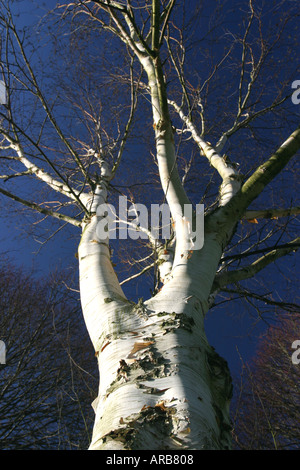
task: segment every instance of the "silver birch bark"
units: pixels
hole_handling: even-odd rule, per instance
[[[218,219],[223,212],[212,218],[211,224],[215,229],[205,231],[205,241],[203,250],[191,252],[186,248],[185,228],[182,209],[189,201],[181,184],[177,171],[173,133],[159,53],[158,24],[160,2],[154,1],[152,7],[152,56],[140,41],[131,19],[126,15],[129,33],[125,32],[115,14],[111,13],[123,39],[135,52],[147,75],[152,107],[153,122],[160,179],[175,224],[176,242],[174,258],[169,270],[167,280],[160,292],[153,298],[134,306],[127,302],[114,277],[108,256],[108,248],[95,242],[97,215],[90,224],[92,231],[83,233],[79,254],[80,267],[92,248],[85,247],[87,243],[97,245],[91,250],[99,253],[104,250],[102,263],[95,263],[99,272],[90,279],[91,286],[96,279],[100,282],[95,290],[102,293],[99,298],[91,288],[92,299],[83,300],[83,310],[95,348],[99,363],[100,384],[98,398],[94,404],[96,416],[91,449],[229,449],[231,441],[229,411],[231,392],[231,380],[226,362],[210,347],[206,338],[203,321],[208,308],[208,301],[217,269],[224,248],[238,219],[227,211],[226,223]],[[240,180],[235,169],[227,167],[220,156],[197,133],[192,123],[188,122],[193,138],[223,179],[220,191],[220,208],[226,205],[240,189]],[[92,312],[87,314],[87,303]],[[81,283],[81,292],[86,290]]]
[[[186,245],[182,208],[189,202],[180,182],[175,162],[175,149],[171,121],[169,116],[162,72],[157,45],[153,38],[153,50],[158,51],[152,58],[133,33],[126,41],[137,41],[135,51],[147,74],[151,98],[158,164],[161,183],[175,223],[176,245],[172,273],[167,283],[154,298],[134,307],[127,303],[111,268],[106,241],[96,238],[97,215],[93,216],[91,221],[84,231],[79,250],[80,276],[83,311],[99,362],[100,385],[98,398],[94,406],[96,415],[91,449],[221,449],[230,447],[229,401],[231,396],[231,382],[227,365],[208,344],[204,330],[203,319],[208,308],[207,300],[222,251],[221,244],[214,236],[207,235],[204,249],[190,257]],[[159,2],[153,2],[153,29],[158,30],[157,21]],[[97,268],[92,275],[92,264]],[[85,295],[89,285],[89,296]]]
[[[277,247],[248,266],[235,270],[220,269],[223,254],[233,235],[238,222],[245,217],[269,217],[273,214],[299,213],[299,208],[253,212],[246,212],[249,206],[284,167],[300,148],[300,128],[296,129],[274,154],[255,170],[245,182],[234,166],[219,154],[230,136],[252,119],[239,121],[246,106],[257,72],[253,70],[245,98],[241,94],[243,77],[241,77],[238,115],[232,127],[222,135],[215,146],[208,142],[191,119],[176,102],[168,97],[160,55],[160,51],[175,1],[171,0],[163,10],[160,0],[152,0],[150,33],[144,37],[137,24],[131,3],[104,0],[95,2],[69,2],[65,7],[66,14],[74,9],[74,15],[86,15],[103,29],[107,29],[118,37],[130,51],[131,66],[135,57],[147,78],[147,84],[142,84],[149,96],[153,124],[156,156],[161,187],[170,209],[175,235],[167,244],[156,247],[158,268],[163,286],[153,297],[135,303],[126,298],[111,262],[109,234],[98,230],[105,220],[103,205],[109,201],[109,186],[118,168],[135,110],[135,83],[131,67],[131,108],[124,134],[115,145],[120,145],[114,164],[109,165],[102,154],[92,150],[88,155],[97,162],[97,176],[92,178],[89,159],[83,161],[63,133],[38,86],[37,80],[26,56],[23,44],[13,29],[30,82],[26,90],[33,94],[46,114],[46,118],[60,143],[76,165],[82,177],[80,185],[74,186],[71,178],[66,178],[48,158],[38,140],[29,142],[39,153],[38,164],[31,154],[27,155],[21,143],[22,134],[12,118],[10,99],[8,94],[8,115],[1,113],[1,149],[13,162],[24,167],[22,171],[1,175],[4,180],[30,174],[81,210],[79,217],[62,212],[65,206],[62,202],[58,210],[28,200],[0,187],[0,193],[35,210],[79,227],[82,231],[78,250],[80,293],[83,317],[97,356],[100,380],[97,399],[93,403],[95,422],[90,450],[187,449],[191,450],[231,448],[231,425],[229,415],[229,407],[232,390],[230,374],[227,364],[208,343],[204,327],[204,318],[215,297],[224,286],[252,276],[278,258],[295,250],[298,246],[298,238],[285,247]],[[191,250],[189,242],[195,214],[188,221],[183,213],[184,206],[190,202],[178,172],[174,135],[169,106],[175,110],[199,151],[199,158],[205,158],[221,178],[216,210],[206,212],[204,226],[204,244],[201,249]],[[187,95],[184,77],[180,76],[183,94]],[[48,165],[49,171],[43,170],[43,164]],[[255,114],[261,115],[266,109]]]
[[[207,301],[221,252],[221,247],[214,237],[207,237],[205,243],[206,250],[196,253],[188,262],[176,267],[171,278],[158,294],[153,298],[135,305],[126,299],[113,272],[106,242],[99,240],[96,233],[97,215],[95,215],[84,230],[79,248],[80,285],[83,313],[98,358],[100,381],[98,398],[94,404],[95,412],[95,424],[91,449],[95,450],[122,449],[219,449],[230,447],[229,403],[231,392],[231,382],[227,365],[208,344],[203,325],[204,316],[208,308]]]

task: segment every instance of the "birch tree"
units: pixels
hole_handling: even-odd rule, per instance
[[[240,293],[248,280],[279,259],[296,251],[299,245],[294,222],[299,209],[288,190],[293,191],[293,163],[300,146],[300,133],[296,110],[291,103],[292,83],[296,78],[296,6],[288,1],[269,9],[251,0],[236,8],[238,26],[233,32],[225,25],[234,5],[212,7],[209,2],[77,0],[57,6],[54,12],[57,29],[55,40],[57,67],[63,70],[61,82],[41,79],[51,59],[44,59],[45,70],[16,26],[7,2],[1,1],[1,25],[3,29],[2,70],[5,95],[1,109],[1,194],[39,213],[42,219],[56,219],[56,232],[70,224],[78,234],[79,289],[83,316],[98,362],[100,379],[97,399],[93,403],[95,420],[90,450],[189,449],[231,449],[231,426],[229,411],[232,388],[229,367],[207,340],[204,323],[207,313],[225,293]],[[153,173],[157,173],[163,202],[167,202],[170,213],[170,235],[166,241],[155,237],[152,230],[127,220],[141,235],[136,242],[141,258],[134,252],[135,266],[144,266],[126,279],[119,280],[113,261],[109,233],[100,229],[107,226],[107,205],[116,194],[128,161],[135,181],[142,177],[144,198],[153,203],[146,189]],[[134,282],[151,269],[155,274],[155,286],[151,297],[134,302],[126,293],[125,284]],[[197,219],[196,204],[202,202],[205,208],[203,246],[193,249]],[[287,174],[290,178],[289,188],[280,189]],[[247,298],[262,295],[243,291]],[[65,68],[62,58],[69,58],[69,69]],[[117,250],[129,240],[118,240]],[[150,170],[143,173],[145,158]],[[126,194],[133,197],[134,184]],[[259,220],[265,231],[257,229]],[[190,215],[184,210],[193,207]]]

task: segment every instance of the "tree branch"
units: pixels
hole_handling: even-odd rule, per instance
[[[225,223],[228,227],[229,232],[234,227],[238,220],[242,218],[249,204],[258,197],[264,189],[283,169],[300,148],[300,125],[265,163],[259,166],[243,185],[241,188],[224,207],[219,208],[217,212],[212,215],[211,220],[212,228],[217,229],[220,223]],[[232,217],[227,217],[229,213]]]
[[[240,192],[236,197],[236,202],[240,205],[239,210],[245,210],[248,206],[278,174],[287,164],[300,148],[300,125],[268,160],[257,168],[257,169],[248,179],[243,185]]]
[[[79,227],[83,226],[81,222],[69,216],[44,208],[35,203],[26,200],[17,196],[10,192],[5,190],[2,188],[0,188],[0,193],[1,193],[10,198],[30,208],[47,216],[50,216],[69,223],[75,226]]]
[[[90,179],[78,155],[66,138],[52,113],[44,96],[38,84],[35,74],[26,54],[21,40],[16,29],[14,24],[12,22],[11,24],[7,24],[7,28],[11,29],[16,40],[23,60],[27,70],[28,70],[31,80],[35,90],[28,90],[32,93],[38,98],[42,106],[52,125],[59,137],[70,153],[81,171],[86,180],[90,185],[93,189],[93,183]]]
[[[274,305],[279,307],[282,309],[296,313],[294,312],[300,309],[299,305],[294,303],[288,302],[282,302],[273,300],[266,297],[266,295],[261,295],[242,289],[236,289],[238,290],[227,288],[222,288],[221,291],[223,292],[235,294],[239,295],[241,297],[251,297],[255,299],[265,303],[265,304]]]
[[[248,279],[256,275],[260,271],[274,261],[281,257],[298,250],[300,243],[300,236],[291,242],[287,243],[285,247],[277,248],[271,251],[255,261],[250,265],[240,269],[233,271],[229,271],[221,274],[217,274],[214,281],[213,291],[220,289],[226,285],[238,282],[242,280]]]
[[[256,210],[252,210],[246,211],[243,217],[243,219],[258,219],[256,218],[276,219],[280,217],[284,217],[296,215],[300,214],[300,207],[290,207],[292,208],[284,209],[272,209]]]
[[[135,279],[140,276],[147,272],[154,267],[155,263],[151,263],[151,264],[145,267],[139,272],[120,282],[120,285],[122,285],[126,283],[131,281],[131,280]]]
[[[159,50],[160,44],[160,0],[152,0],[152,14],[151,19],[152,41],[152,51],[153,51],[155,55],[157,55]]]
[[[189,117],[185,116],[179,106],[173,100],[168,100],[169,104],[171,104],[186,125],[194,140],[203,155],[207,158],[209,162],[218,172],[223,181],[220,191],[220,206],[227,204],[230,199],[237,193],[241,186],[241,177],[233,166],[217,153],[213,146],[205,141],[199,134]]]
[[[159,49],[162,45],[166,28],[169,21],[170,16],[173,8],[175,4],[175,0],[170,0],[169,3],[163,13],[165,14],[164,19],[164,21],[160,35],[159,44]]]
[[[39,167],[28,159],[25,155],[22,147],[19,140],[15,140],[10,137],[5,130],[1,129],[2,134],[4,135],[6,139],[9,143],[9,147],[17,153],[18,157],[17,159],[28,169],[27,173],[36,176],[37,178],[45,183],[55,191],[60,193],[69,198],[74,200],[78,202],[85,212],[87,213],[87,210],[80,198],[80,192],[73,189],[70,185],[65,183],[63,178],[60,173],[57,169],[43,153],[46,160],[62,180],[62,181],[57,180],[43,169]],[[16,126],[12,123],[13,127]],[[27,174],[24,171],[23,174]],[[15,175],[11,175],[10,178]],[[81,196],[85,196],[84,194]],[[34,144],[31,140],[30,141]]]
[[[135,112],[137,103],[137,95],[134,83],[133,70],[133,58],[131,58],[130,72],[131,92],[131,104],[129,116],[127,121],[122,139],[120,145],[117,157],[113,165],[112,172],[112,180],[115,175],[120,163],[125,145],[127,139],[132,125]],[[137,86],[138,89],[138,83]]]

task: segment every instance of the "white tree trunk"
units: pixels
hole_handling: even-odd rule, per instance
[[[220,154],[228,137],[260,115],[285,101],[274,101],[271,106],[255,111],[241,122],[252,88],[260,69],[259,64],[251,70],[247,93],[242,100],[245,74],[241,74],[239,107],[235,122],[221,137],[214,147],[198,132],[190,114],[185,115],[185,106],[180,107],[168,97],[159,51],[169,33],[168,22],[175,2],[152,1],[143,6],[137,22],[134,15],[140,7],[113,0],[103,0],[96,2],[70,2],[66,11],[74,7],[74,15],[84,14],[118,36],[131,51],[130,64],[134,53],[148,78],[147,88],[151,102],[157,161],[162,190],[169,206],[175,227],[175,238],[165,247],[155,247],[163,288],[153,298],[136,304],[126,299],[111,263],[108,236],[97,233],[98,222],[102,220],[98,210],[106,200],[108,184],[118,167],[134,114],[136,88],[135,69],[131,68],[131,112],[122,139],[118,130],[118,138],[112,140],[119,149],[111,171],[104,162],[106,151],[90,149],[87,157],[96,157],[100,172],[92,176],[95,167],[90,158],[81,158],[61,129],[39,86],[24,49],[24,41],[19,37],[10,17],[6,20],[4,11],[1,20],[7,31],[7,58],[12,58],[12,64],[2,64],[8,84],[17,80],[24,91],[36,97],[46,115],[36,137],[30,137],[13,119],[15,112],[13,95],[8,88],[5,98],[3,84],[0,80],[0,105],[6,103],[7,117],[2,113],[0,148],[11,163],[3,165],[8,175],[0,175],[4,182],[11,178],[30,175],[80,208],[83,220],[63,213],[68,204],[63,200],[55,212],[56,200],[33,202],[0,187],[0,193],[36,211],[82,228],[82,237],[78,251],[82,310],[99,364],[100,379],[98,397],[93,404],[96,414],[91,449],[224,449],[230,447],[229,401],[231,393],[231,382],[227,364],[208,344],[204,329],[204,318],[211,299],[223,285],[249,277],[279,257],[292,251],[300,244],[298,239],[270,251],[249,266],[217,273],[219,262],[236,225],[250,205],[300,148],[300,127],[296,129],[284,143],[244,181],[226,155]],[[218,201],[219,207],[206,217],[203,249],[188,249],[189,234],[186,227],[192,227],[195,214],[187,220],[183,211],[185,205],[190,203],[178,173],[173,129],[167,103],[172,105],[200,150],[201,155],[215,168],[222,180]],[[62,144],[66,151],[66,163],[71,156],[77,168],[67,170],[59,159],[48,157]],[[48,122],[60,144],[49,147],[42,139]],[[291,211],[275,211],[248,212],[251,217],[290,215]],[[83,176],[82,185],[77,187],[77,169]],[[184,74],[179,78],[186,94]],[[97,118],[96,132],[103,131]],[[142,16],[151,8],[151,18]],[[86,186],[93,191],[92,195],[85,193]],[[76,181],[76,189],[69,182]],[[23,165],[23,171],[19,171],[19,164]],[[242,70],[246,64],[244,56]],[[292,208],[295,214],[299,208]]]
[[[92,442],[90,448],[94,450],[129,449],[135,450],[194,449],[224,449],[230,447],[229,403],[231,392],[231,381],[227,365],[208,344],[204,329],[204,316],[208,308],[208,299],[222,252],[222,243],[227,233],[220,234],[220,228],[206,234],[204,249],[192,251],[188,249],[186,220],[183,214],[184,205],[189,203],[178,174],[171,122],[169,116],[160,61],[144,55],[140,44],[137,54],[147,74],[151,98],[158,165],[161,183],[175,223],[176,240],[174,261],[167,274],[167,281],[159,293],[151,299],[135,304],[126,300],[110,263],[108,239],[98,239],[96,229],[100,217],[94,215],[84,231],[79,249],[80,284],[83,313],[98,358],[100,379],[98,399],[93,403],[96,415]],[[97,205],[105,200],[106,189],[103,181],[94,199],[92,213],[97,213]],[[192,220],[187,220],[188,225],[192,228]]]
[[[93,404],[96,413],[91,450],[119,450],[208,449],[222,449],[230,447],[229,401],[231,392],[231,383],[227,365],[208,344],[204,330],[203,320],[207,309],[207,301],[221,252],[220,246],[212,236],[206,236],[205,249],[194,253],[188,264],[183,263],[177,266],[168,282],[156,296],[143,303],[134,304],[125,298],[110,263],[107,241],[97,238],[96,228],[99,218],[95,214],[84,230],[79,248],[80,283],[83,313],[98,358],[100,381],[98,397]]]

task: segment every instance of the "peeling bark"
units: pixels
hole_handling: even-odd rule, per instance
[[[255,78],[252,74],[244,100],[240,91],[238,116],[231,129],[225,132],[214,147],[204,139],[204,119],[202,114],[202,133],[198,131],[189,114],[185,115],[182,108],[168,98],[159,51],[164,40],[170,14],[175,2],[171,0],[167,5],[153,0],[150,30],[145,38],[146,22],[141,30],[131,3],[104,0],[96,2],[71,2],[66,8],[89,16],[94,22],[116,34],[131,52],[131,110],[119,148],[111,170],[105,161],[105,154],[91,149],[91,155],[97,156],[97,171],[93,176],[89,162],[81,159],[62,131],[42,93],[16,30],[12,29],[24,63],[20,69],[26,71],[33,88],[24,90],[33,92],[60,142],[72,158],[83,179],[76,190],[69,182],[78,180],[65,177],[44,151],[38,140],[29,141],[42,157],[41,160],[26,154],[17,136],[27,139],[9,117],[2,116],[7,126],[0,129],[4,139],[0,147],[4,152],[13,151],[14,155],[6,158],[23,165],[23,171],[18,170],[2,176],[3,181],[20,176],[30,175],[80,208],[80,220],[52,210],[49,202],[47,207],[27,200],[1,188],[0,193],[47,216],[53,217],[81,228],[82,234],[78,252],[82,311],[98,362],[100,378],[98,396],[94,402],[95,418],[91,450],[190,449],[229,449],[231,444],[231,426],[229,416],[229,404],[231,396],[231,379],[227,364],[208,343],[204,328],[204,318],[218,290],[228,283],[248,278],[279,257],[295,249],[299,243],[298,239],[281,248],[277,247],[250,265],[236,270],[217,273],[221,257],[233,234],[238,221],[247,215],[248,205],[259,196],[266,186],[285,166],[300,147],[300,128],[296,129],[277,151],[244,182],[235,165],[220,153],[230,135],[273,106],[257,112],[240,122]],[[174,226],[174,238],[165,245],[155,246],[157,265],[163,287],[153,298],[135,303],[127,299],[121,287],[111,262],[108,236],[97,232],[98,225],[104,218],[100,209],[107,199],[108,185],[116,173],[133,118],[136,103],[133,64],[136,57],[139,61],[149,81],[145,87],[150,96],[156,156],[162,190],[169,205]],[[206,215],[204,245],[199,251],[188,249],[189,227],[193,228],[193,215],[190,220],[184,219],[183,207],[190,202],[178,173],[173,129],[168,108],[169,103],[174,107],[201,153],[216,170],[222,180],[217,201],[218,208]],[[260,211],[253,216],[269,217],[299,213],[299,207],[287,211]],[[179,81],[185,88],[183,75]],[[188,105],[188,96],[186,88],[184,94]],[[48,172],[38,165],[44,164]],[[6,26],[12,28],[10,19]]]
[[[208,344],[203,328],[203,313],[199,309],[199,302],[184,303],[181,309],[176,301],[176,312],[156,311],[160,301],[145,302],[147,317],[137,320],[134,305],[114,313],[116,319],[126,315],[126,328],[115,329],[115,333],[102,339],[104,344],[98,354],[100,381],[98,398],[94,404],[96,416],[91,450],[121,449],[125,450],[204,449],[223,449],[230,448],[231,437],[230,433],[231,427],[229,417],[229,401],[231,397],[231,381],[227,365]],[[130,331],[134,325],[136,331]]]
[[[204,329],[204,317],[208,307],[207,301],[222,248],[214,237],[208,234],[204,249],[194,253],[191,258],[174,265],[167,282],[156,296],[144,302],[141,298],[137,304],[126,299],[111,265],[108,244],[108,240],[98,238],[96,228],[100,217],[94,214],[83,231],[79,252],[81,298],[84,317],[98,360],[100,379],[98,396],[94,403],[95,419],[91,450],[194,449],[221,449],[230,448],[231,437],[230,433],[229,404],[231,393],[231,380],[226,362],[220,358],[207,341]],[[107,195],[104,186],[98,190],[97,203],[101,203]],[[96,201],[94,196],[92,210],[97,212]]]

